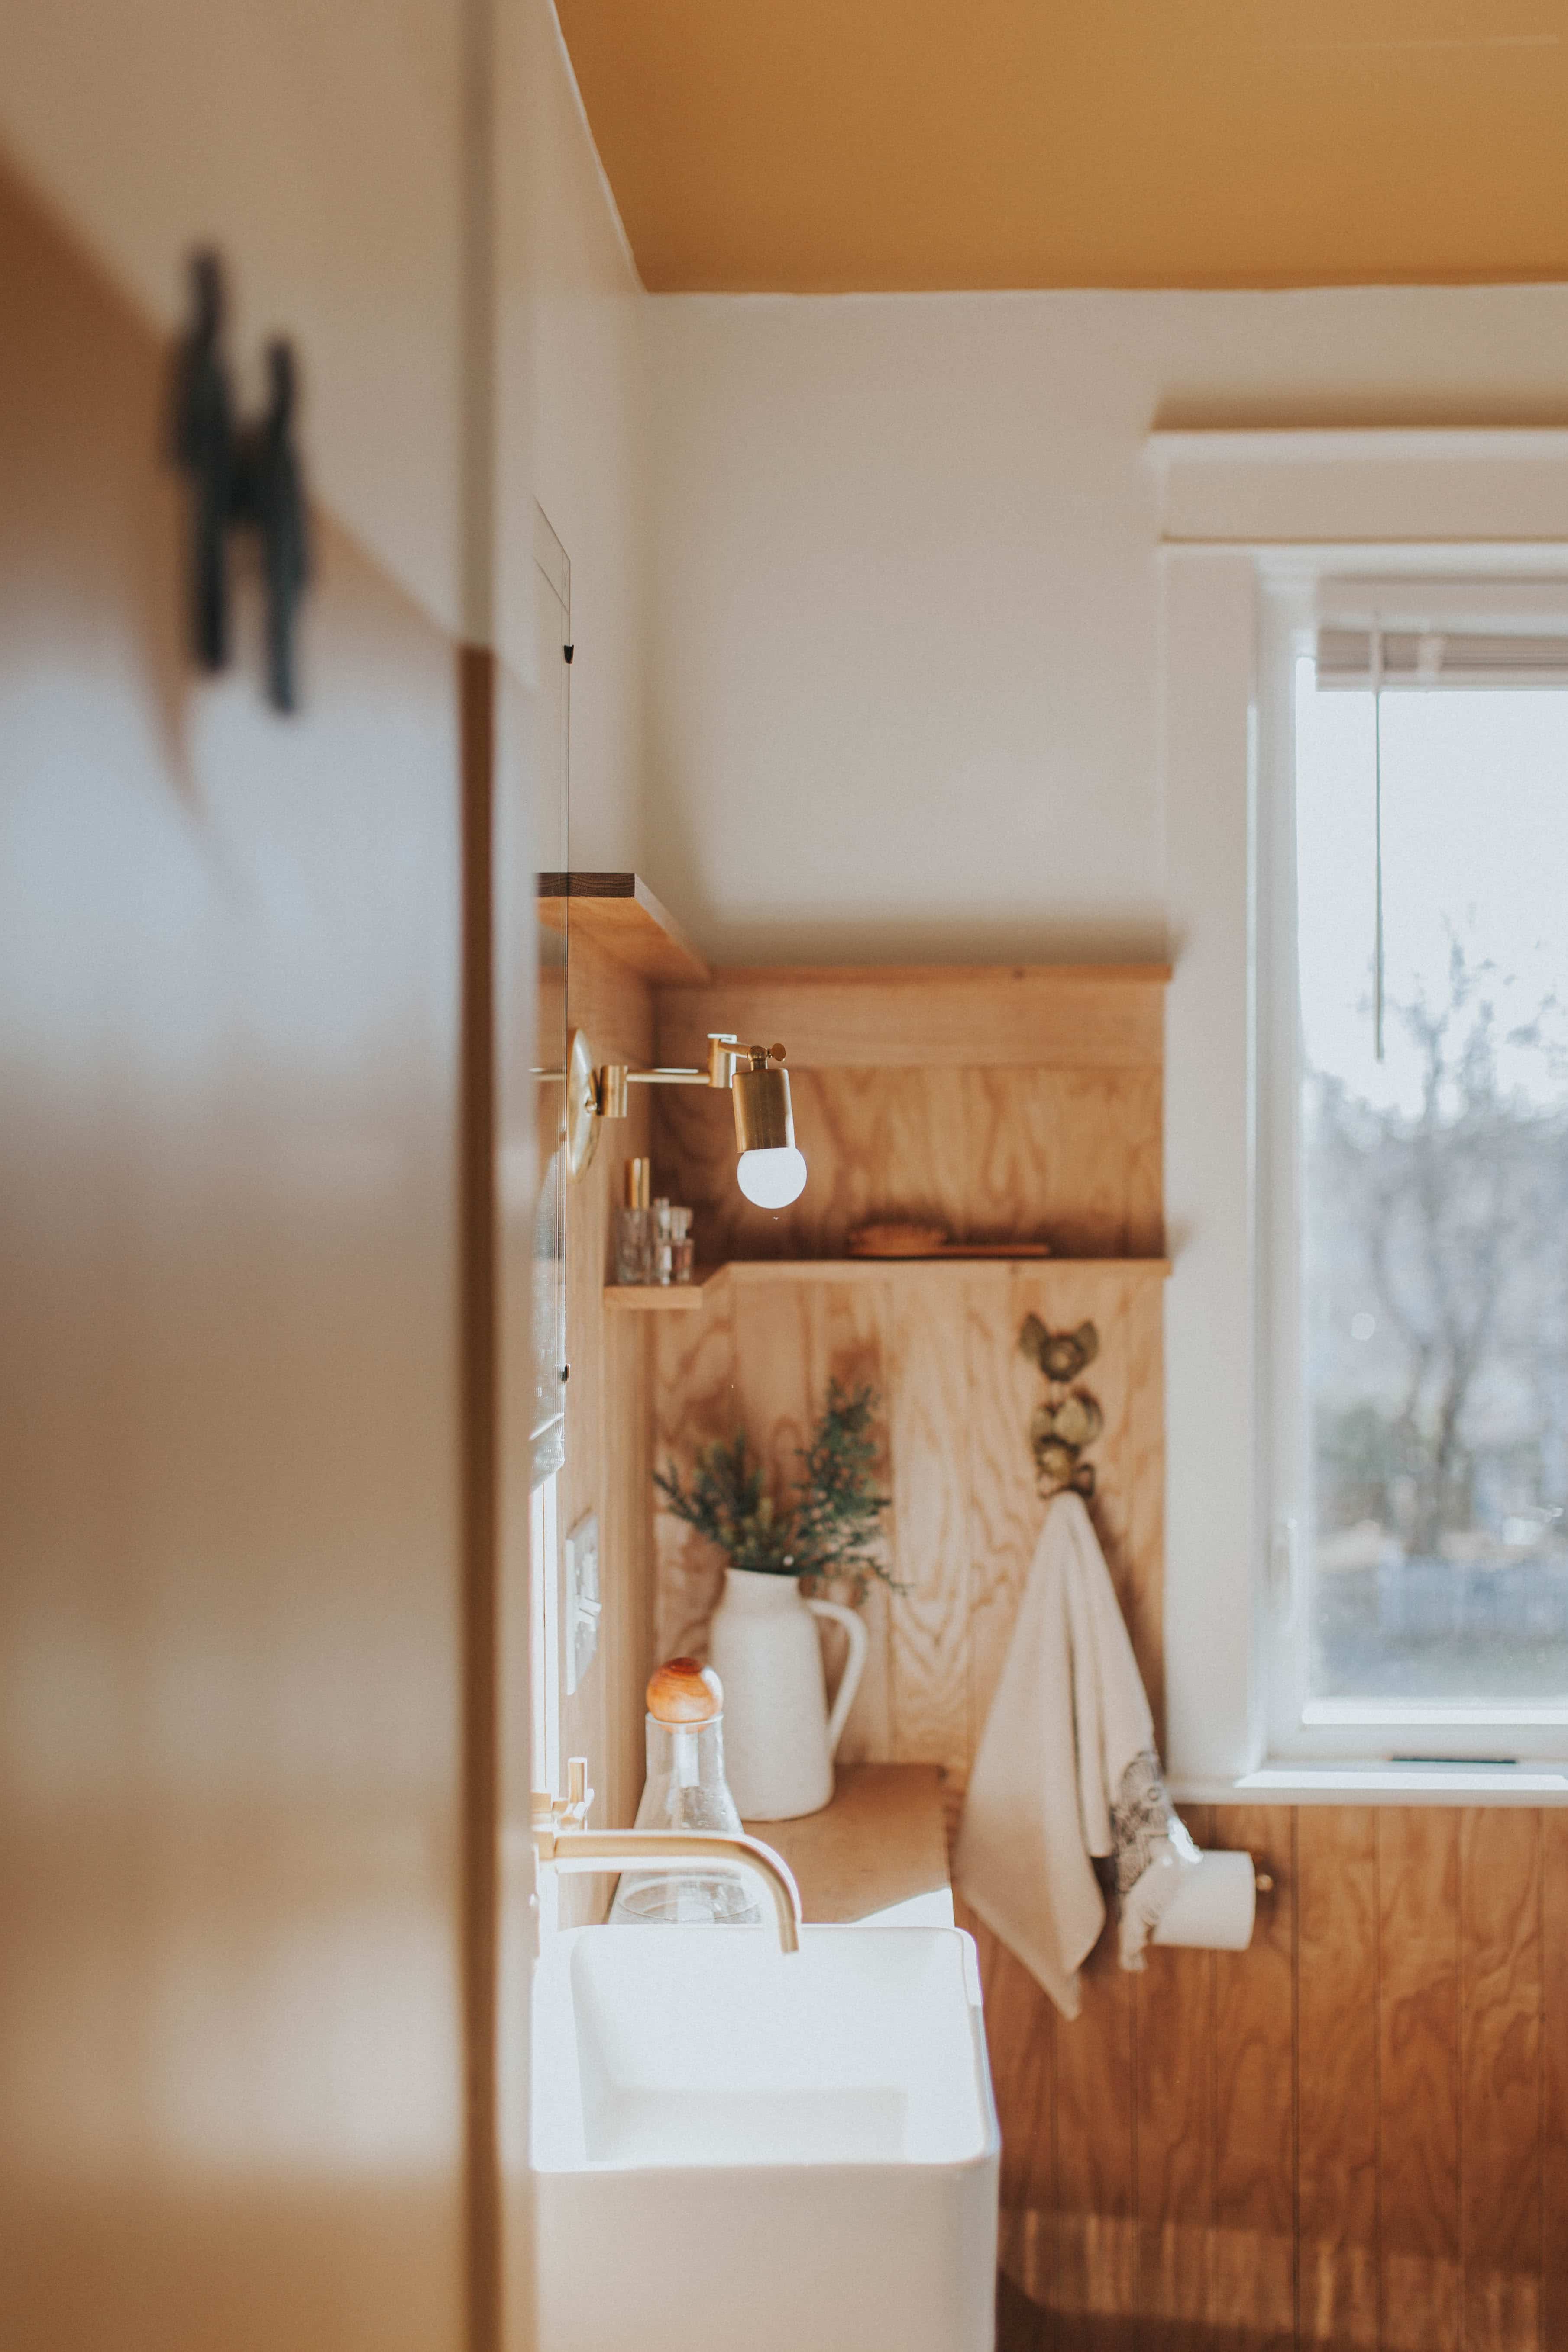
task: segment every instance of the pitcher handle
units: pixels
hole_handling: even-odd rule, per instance
[[[863,1620],[856,1611],[838,1603],[817,1599],[807,1599],[806,1605],[815,1614],[841,1623],[848,1639],[848,1655],[826,1727],[827,1748],[830,1758],[836,1754],[837,1744],[856,1696],[868,1656],[868,1638]]]

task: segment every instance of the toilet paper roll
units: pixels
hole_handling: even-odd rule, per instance
[[[1254,1864],[1250,1854],[1229,1852],[1204,1852],[1196,1867],[1184,1869],[1179,1885],[1154,1929],[1152,1941],[1162,1945],[1216,1949],[1245,1949],[1253,1933],[1257,1895]]]

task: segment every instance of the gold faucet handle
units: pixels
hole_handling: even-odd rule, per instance
[[[542,1790],[532,1791],[531,1818],[533,1826],[553,1831],[584,1825],[595,1796],[587,1780],[587,1759],[575,1756],[567,1761],[567,1791],[563,1799]]]

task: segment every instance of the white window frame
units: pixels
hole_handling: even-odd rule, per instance
[[[1301,1708],[1295,1660],[1302,1656],[1300,1568],[1277,1530],[1274,1484],[1290,1440],[1277,1355],[1295,1344],[1277,1308],[1296,1288],[1272,1205],[1297,1166],[1275,1079],[1295,1066],[1292,842],[1294,743],[1288,653],[1325,576],[1568,582],[1568,433],[1369,432],[1155,434],[1150,441],[1161,511],[1161,744],[1173,971],[1166,1019],[1166,1201],[1173,1265],[1166,1314],[1167,1460],[1166,1645],[1169,1762],[1178,1793],[1331,1801],[1568,1802],[1568,1708]],[[1394,1767],[1391,1751],[1462,1759],[1509,1754],[1521,1763],[1504,1770],[1479,1762]]]

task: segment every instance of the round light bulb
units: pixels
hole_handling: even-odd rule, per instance
[[[806,1183],[808,1169],[804,1155],[794,1146],[748,1150],[738,1158],[737,1180],[743,1194],[755,1204],[765,1209],[782,1209],[796,1200]]]

